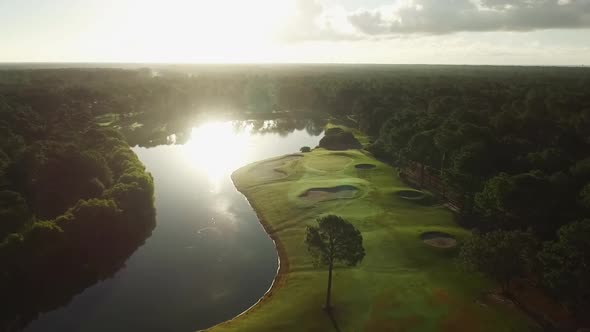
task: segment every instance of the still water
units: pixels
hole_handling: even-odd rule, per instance
[[[206,328],[235,316],[253,305],[270,287],[278,266],[277,254],[272,241],[265,232],[245,198],[233,186],[230,176],[234,170],[253,161],[298,151],[301,146],[316,146],[319,139],[316,132],[296,129],[290,132],[275,133],[271,130],[256,131],[249,121],[204,122],[191,129],[189,139],[183,145],[173,144],[147,148],[135,147],[134,151],[154,177],[157,224],[151,237],[130,257],[125,266],[114,277],[94,285],[75,297],[67,306],[42,315],[28,327],[25,331],[143,331],[193,331]],[[266,121],[262,129],[273,126],[273,121]]]

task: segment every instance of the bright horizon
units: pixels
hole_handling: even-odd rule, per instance
[[[247,1],[231,0],[207,1],[173,0],[163,1],[117,0],[54,0],[0,0],[0,63],[120,63],[251,64],[342,63],[410,64],[514,65],[580,66],[590,64],[590,0],[548,0],[544,1],[472,0],[256,0]]]

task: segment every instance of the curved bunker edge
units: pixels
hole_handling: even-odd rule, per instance
[[[352,185],[347,184],[343,185],[339,185],[331,187],[316,187],[310,188],[306,190],[302,193],[297,196],[300,198],[315,201],[324,201],[338,199],[351,199],[357,196],[357,194],[360,190],[356,187]]]
[[[451,234],[439,231],[428,231],[420,234],[420,239],[426,244],[432,247],[439,248],[451,248],[457,246],[457,240]]]
[[[376,165],[374,164],[364,163],[360,163],[362,164],[356,164],[354,167],[359,170],[366,170],[375,169],[376,167]]]

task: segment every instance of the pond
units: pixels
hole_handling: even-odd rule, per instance
[[[303,128],[274,131],[275,121],[254,124],[248,121],[214,121],[199,124],[190,130],[190,136],[183,144],[168,144],[149,148],[135,147],[134,151],[154,177],[157,225],[151,237],[128,260],[125,266],[111,278],[98,283],[79,294],[66,306],[44,314],[28,326],[26,331],[193,331],[206,328],[232,318],[250,307],[269,289],[278,267],[278,257],[272,241],[265,232],[244,196],[235,189],[230,177],[234,170],[253,161],[299,151],[300,146],[317,146],[320,132]],[[174,143],[175,136],[171,135],[167,141]]]

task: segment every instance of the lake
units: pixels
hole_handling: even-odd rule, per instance
[[[278,258],[273,242],[265,232],[244,196],[235,189],[229,175],[236,169],[254,161],[299,151],[300,146],[317,146],[321,132],[300,126],[286,130],[277,125],[277,121],[209,121],[193,126],[184,144],[174,144],[175,134],[168,137],[169,144],[149,148],[135,147],[134,151],[154,177],[157,224],[150,238],[129,258],[124,267],[111,278],[98,283],[79,294],[66,306],[39,316],[25,331],[143,331],[193,331],[206,328],[234,317],[250,307],[269,289],[278,267]]]

